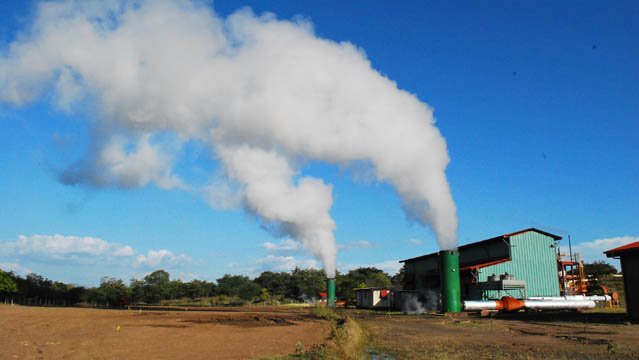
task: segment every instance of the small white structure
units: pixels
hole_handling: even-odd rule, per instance
[[[377,287],[371,287],[367,288],[361,288],[355,289],[357,298],[357,308],[366,308],[370,309],[377,308],[389,308],[391,305],[391,293],[390,289],[381,288]]]

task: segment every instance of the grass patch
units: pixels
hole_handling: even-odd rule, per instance
[[[219,296],[208,297],[193,299],[186,298],[167,300],[162,300],[159,305],[166,306],[190,306],[194,307],[219,306],[242,306],[249,305],[250,302],[235,296],[217,295]]]
[[[292,308],[307,308],[312,306],[311,304],[307,303],[286,303],[285,304],[281,304],[277,305],[280,306]]]
[[[316,306],[311,310],[311,314],[315,317],[326,320],[336,321],[339,317],[334,310],[324,306]]]
[[[325,343],[305,351],[301,343],[296,344],[296,353],[280,357],[263,358],[266,359],[288,360],[299,359],[322,360],[342,359],[347,360],[356,360],[365,359],[364,346],[366,339],[365,335],[358,323],[353,319],[349,317],[338,313],[331,309],[321,306],[316,306],[311,310],[311,314],[315,317],[319,319],[330,321],[331,327],[331,332]]]

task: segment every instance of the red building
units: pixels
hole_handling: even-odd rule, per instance
[[[619,258],[621,262],[622,271],[624,282],[625,295],[628,314],[634,319],[639,320],[639,242],[635,242],[620,247],[605,251],[606,256],[612,258]]]

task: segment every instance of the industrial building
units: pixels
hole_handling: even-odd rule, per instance
[[[365,288],[361,288],[355,289],[356,295],[356,304],[358,308],[377,309],[387,309],[391,307],[391,290],[386,288],[376,287],[369,287]]]
[[[498,299],[504,296],[512,296],[516,298],[541,297],[555,297],[560,296],[560,282],[557,259],[557,243],[562,237],[534,228],[523,230],[498,236],[459,247],[459,270],[461,290],[461,298],[465,300],[481,300]],[[444,252],[439,252],[400,261],[405,265],[404,290],[427,290],[440,292],[441,286],[440,266]]]
[[[625,295],[627,307],[627,311],[630,316],[635,319],[639,319],[639,242],[634,242],[629,244],[606,251],[605,250],[606,257],[619,258],[621,263],[622,271],[624,282]]]

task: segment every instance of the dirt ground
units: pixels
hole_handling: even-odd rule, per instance
[[[304,351],[325,343],[330,334],[332,324],[310,315],[310,310],[279,307],[233,308],[199,308],[186,311],[182,306],[162,309],[152,308],[124,310],[9,306],[0,305],[0,359],[244,359],[271,357]],[[452,316],[435,314],[413,315],[356,310],[340,310],[358,322],[367,335],[367,357],[375,360],[392,359],[639,359],[639,324],[629,322],[624,313],[584,313],[499,314],[492,317],[464,314]]]
[[[361,311],[354,311],[350,314],[359,322],[369,337],[368,353],[375,359],[562,359],[639,359],[639,324],[628,322],[625,314],[613,313],[581,313],[503,314],[484,318],[474,315],[445,316],[436,314],[424,315],[398,315]]]
[[[204,311],[182,311],[132,310],[117,310],[12,306],[0,305],[0,359],[246,359],[289,354],[308,349],[324,342],[330,331],[330,323],[309,316],[309,310],[272,308],[232,310],[209,308]]]

